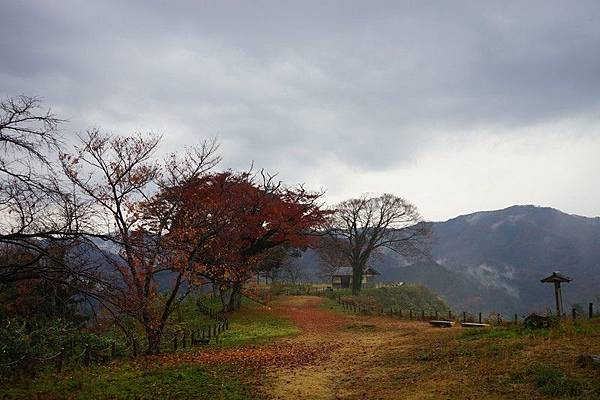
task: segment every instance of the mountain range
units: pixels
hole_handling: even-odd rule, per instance
[[[383,282],[400,282],[422,284],[437,292],[456,312],[485,313],[499,312],[509,315],[516,313],[523,315],[532,312],[543,312],[554,309],[554,293],[552,285],[540,283],[541,279],[556,271],[573,278],[572,282],[563,285],[564,309],[568,311],[571,306],[579,303],[586,309],[587,302],[593,302],[600,308],[600,219],[567,214],[552,208],[527,205],[492,211],[483,211],[461,216],[442,222],[433,222],[431,244],[428,256],[420,257],[418,261],[410,261],[390,251],[379,255],[371,261],[371,265],[381,274],[378,279]],[[301,256],[300,263],[310,279],[314,281],[318,274],[319,259],[313,250],[307,250]],[[84,253],[89,252],[90,261],[102,263],[93,249],[81,249]],[[117,251],[104,243],[96,243],[102,251],[113,254]],[[167,273],[159,277],[159,286],[165,286],[172,277]]]
[[[434,290],[448,302],[456,311],[513,313],[525,314],[534,311],[543,312],[554,308],[554,291],[552,285],[543,284],[539,281],[556,270],[574,279],[571,283],[563,284],[564,310],[576,304],[599,303],[600,287],[600,219],[567,214],[552,208],[527,205],[510,207],[502,210],[477,212],[457,217],[444,222],[432,222],[433,233],[430,256],[415,262],[410,262],[390,252],[374,259],[371,265],[381,273],[380,280],[384,282],[398,281],[422,284]]]

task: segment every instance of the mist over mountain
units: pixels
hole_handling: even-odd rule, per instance
[[[543,284],[539,281],[553,271],[560,271],[574,279],[564,286],[563,292],[565,309],[576,303],[587,303],[600,294],[600,218],[591,218],[566,214],[556,209],[526,205],[510,207],[502,210],[478,212],[457,217],[444,222],[432,223],[433,234],[431,258],[414,263],[410,263],[392,253],[385,254],[373,261],[372,265],[380,272],[382,281],[400,281],[423,284],[433,289],[450,303],[457,311],[482,312],[525,313],[553,308],[553,287],[548,284]]]
[[[432,223],[433,235],[430,256],[415,262],[409,261],[391,252],[384,253],[372,260],[371,265],[381,273],[380,282],[394,282],[419,283],[433,289],[457,311],[480,312],[501,312],[507,314],[517,313],[521,315],[534,311],[543,312],[554,307],[553,286],[539,282],[554,271],[559,271],[572,278],[573,282],[563,285],[564,306],[566,311],[573,304],[585,304],[591,301],[597,302],[596,296],[600,295],[600,218],[591,218],[567,214],[552,208],[527,205],[510,207],[502,210],[484,211],[456,217],[447,221]],[[314,251],[306,250],[300,260],[306,272],[305,278],[317,281],[319,260]],[[173,277],[167,272],[159,277],[159,286],[164,286]],[[105,242],[96,244],[107,253],[115,253],[115,249],[107,248]],[[93,256],[95,262],[107,262]]]

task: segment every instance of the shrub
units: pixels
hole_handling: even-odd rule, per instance
[[[576,380],[565,375],[563,371],[553,366],[542,364],[536,364],[529,369],[528,372],[532,377],[537,386],[540,388],[545,395],[554,397],[565,396],[576,396],[582,393],[582,385]]]

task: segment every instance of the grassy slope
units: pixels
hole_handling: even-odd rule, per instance
[[[600,369],[580,367],[575,361],[581,353],[600,354],[600,320],[565,323],[559,327],[542,330],[530,330],[503,326],[480,330],[453,329],[436,331],[442,335],[430,334],[410,336],[410,345],[396,348],[383,347],[379,349],[377,367],[368,373],[380,371],[385,380],[379,384],[408,398],[444,398],[452,399],[481,398],[521,399],[554,398],[600,399]],[[5,398],[80,399],[141,398],[163,399],[178,398],[203,399],[239,399],[252,398],[252,387],[255,382],[251,371],[241,371],[227,365],[212,367],[185,364],[169,368],[140,369],[126,362],[66,372],[57,377],[51,374],[43,374],[32,382],[0,387],[0,392]],[[223,345],[232,346],[268,341],[276,337],[296,333],[297,329],[286,320],[275,316],[260,306],[247,304],[245,310],[231,317],[231,330],[223,335]],[[341,311],[335,301],[331,300],[322,305],[334,311]],[[355,332],[359,335],[392,332],[384,329],[371,332]]]
[[[444,385],[452,394],[451,398],[459,399],[472,397],[517,399],[554,398],[600,399],[600,369],[580,366],[576,361],[581,354],[587,353],[600,354],[600,320],[584,321],[573,324],[567,321],[558,327],[541,330],[531,330],[509,327],[494,327],[487,329],[466,330],[458,335],[434,342],[425,341],[415,349],[409,360],[404,353],[402,359],[391,353],[387,362],[393,364],[403,364],[405,372],[418,374],[420,384],[424,388]]]
[[[250,372],[233,371],[228,365],[208,368],[196,365],[183,365],[173,368],[141,369],[126,361],[110,365],[87,368],[75,368],[64,372],[59,376],[49,372],[40,375],[32,381],[8,382],[0,380],[0,393],[8,399],[25,398],[66,399],[166,399],[177,398],[200,399],[241,399],[250,398],[252,379]],[[298,329],[287,320],[276,316],[255,303],[245,303],[242,311],[230,316],[230,330],[223,333],[221,346],[236,346],[264,342],[279,337],[297,333]],[[189,310],[175,319],[174,323],[189,324],[206,324],[204,318]],[[187,351],[203,351],[198,347]]]
[[[231,379],[227,367],[207,369],[190,365],[181,365],[176,368],[144,370],[133,368],[127,362],[116,366],[99,366],[69,372],[58,377],[50,374],[46,374],[32,382],[31,386],[23,384],[4,389],[4,398],[79,399],[171,399],[175,398],[186,399],[212,399],[216,398],[231,399],[244,399],[251,398],[251,385],[243,380],[247,376],[237,376],[238,379]]]
[[[350,290],[342,290],[333,292],[331,295],[336,297],[341,296],[343,300],[367,306],[369,305],[388,309],[391,307],[398,309],[419,311],[423,310],[432,312],[436,310],[443,314],[449,310],[449,306],[442,299],[429,289],[420,285],[404,285],[399,287],[393,287],[373,288],[363,289],[358,296],[351,296]]]

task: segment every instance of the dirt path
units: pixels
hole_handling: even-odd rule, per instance
[[[323,299],[316,297],[300,296],[279,299],[273,305],[274,312],[289,318],[303,331],[298,336],[280,341],[282,348],[298,345],[321,354],[317,360],[290,367],[283,365],[268,368],[264,390],[267,397],[274,399],[380,399],[441,398],[444,394],[444,387],[436,388],[435,379],[428,384],[427,394],[420,390],[413,390],[417,381],[422,385],[421,377],[425,372],[413,360],[421,348],[431,348],[437,341],[442,342],[449,340],[451,331],[432,328],[421,322],[400,321],[385,317],[343,315],[331,312],[320,305]]]
[[[461,394],[457,397],[449,395],[447,379],[444,375],[450,369],[438,364],[434,370],[429,363],[419,361],[447,343],[458,329],[448,330],[430,327],[427,323],[415,321],[403,321],[383,316],[366,316],[336,313],[323,306],[324,298],[311,296],[293,296],[279,298],[271,304],[272,312],[289,319],[301,330],[300,334],[263,344],[205,349],[199,351],[168,354],[141,358],[142,368],[161,368],[179,365],[183,363],[209,365],[226,364],[244,370],[250,368],[257,374],[255,384],[260,394],[269,399],[348,399],[410,399],[471,398]],[[461,378],[453,370],[450,374],[459,383]]]

